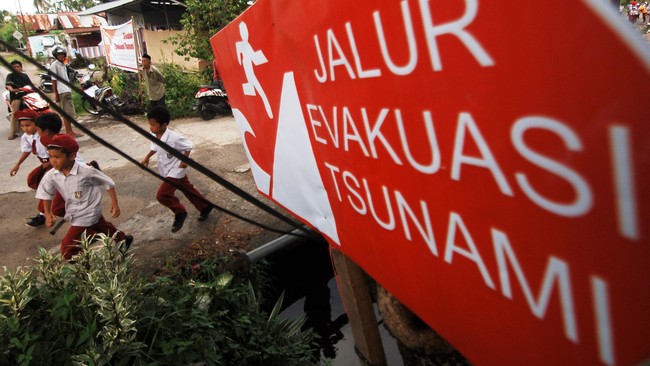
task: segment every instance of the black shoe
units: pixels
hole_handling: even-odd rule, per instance
[[[171,232],[176,232],[180,230],[183,226],[184,222],[187,217],[187,212],[182,212],[184,213],[179,213],[175,215],[175,218],[172,227]]]
[[[125,235],[124,245],[125,251],[129,249],[134,239],[135,238],[131,235]]]
[[[213,209],[213,206],[211,205],[202,210],[200,213],[199,217],[196,219],[201,222],[207,220],[210,214]]]
[[[126,255],[126,254],[130,247],[133,241],[134,237],[131,235],[125,235],[125,240],[120,244],[119,249],[123,256]]]
[[[29,219],[26,223],[27,226],[34,227],[38,227],[44,225],[46,220],[44,215],[43,215],[39,213],[35,216]]]
[[[97,170],[101,171],[101,170],[98,163],[96,162],[98,161],[93,160],[87,165],[89,165],[96,169]]]

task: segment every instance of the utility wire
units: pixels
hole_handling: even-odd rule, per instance
[[[308,228],[291,220],[242,189],[216,174],[197,162],[181,153],[155,137],[150,133],[104,104],[89,96],[89,101],[96,107],[101,107],[117,120],[122,122],[130,128],[159,146],[172,155],[248,202],[297,229],[306,233],[309,239],[320,238],[319,234]],[[101,144],[123,157],[143,170],[164,181],[180,189],[177,184],[166,179],[147,167],[144,167],[141,163],[95,134],[70,116],[32,83],[30,78],[30,86],[49,103],[51,107],[70,121],[77,127]],[[293,233],[272,228],[245,217],[208,201],[212,206],[238,219],[276,233],[305,237],[304,235]],[[29,62],[52,77],[56,77],[56,75],[29,56],[22,53],[0,38],[0,44],[25,58]],[[64,80],[57,80],[83,96],[84,92],[74,85]],[[0,56],[0,63],[11,70],[11,65],[4,57]]]

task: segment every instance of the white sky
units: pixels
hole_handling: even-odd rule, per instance
[[[19,11],[19,7],[18,3],[20,2],[20,7],[22,8],[22,12],[26,14],[33,14],[37,11],[33,5],[33,0],[0,0],[0,10],[6,10],[16,15]]]

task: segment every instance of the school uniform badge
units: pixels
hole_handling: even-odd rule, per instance
[[[83,196],[83,191],[76,191],[74,194],[75,198],[77,199],[81,199]]]
[[[172,154],[171,153],[167,153],[167,158],[170,159],[172,158]]]

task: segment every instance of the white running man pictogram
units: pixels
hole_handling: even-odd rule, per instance
[[[248,30],[246,24],[243,22],[239,24],[240,35],[243,40],[236,43],[236,51],[239,64],[243,66],[247,81],[246,83],[242,84],[244,94],[251,96],[260,95],[267,113],[270,119],[273,119],[273,114],[271,107],[264,91],[255,74],[254,67],[269,62],[261,50],[255,51],[248,41]]]

